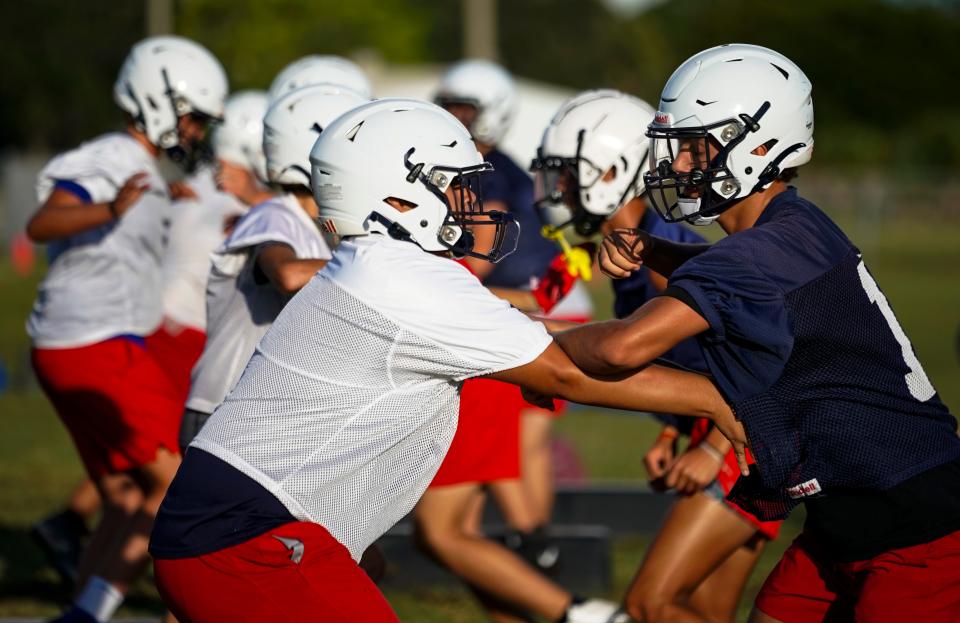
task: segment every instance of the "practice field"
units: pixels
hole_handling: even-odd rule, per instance
[[[69,438],[26,372],[28,347],[22,328],[40,271],[27,278],[16,276],[5,262],[0,265],[0,352],[10,387],[0,397],[0,616],[47,616],[57,612],[57,600],[62,598],[52,572],[45,567],[28,534],[30,523],[60,505],[82,474]],[[960,408],[960,367],[957,350],[960,296],[960,223],[898,218],[849,228],[850,236],[860,243],[868,264],[890,301],[935,386],[952,409]],[[596,479],[642,479],[641,457],[658,428],[646,417],[579,410],[559,422],[559,433],[574,446],[589,476]],[[418,622],[484,621],[483,616],[464,590],[447,589],[387,594],[403,620]],[[647,538],[615,541],[615,587],[608,597],[618,599],[642,555]],[[803,520],[798,513],[789,522],[782,538],[767,550],[740,606],[744,617],[754,593]],[[142,582],[120,613],[141,616],[160,613],[162,605],[148,582]],[[594,285],[601,313],[610,307],[605,283]]]

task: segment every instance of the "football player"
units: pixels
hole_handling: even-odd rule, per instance
[[[483,375],[580,402],[625,408],[661,410],[675,395],[689,398],[675,413],[713,417],[734,440],[743,441],[732,414],[708,378],[655,365],[608,378],[583,374],[556,348],[544,327],[497,298],[449,255],[501,259],[503,242],[516,238],[515,222],[508,214],[486,211],[472,188],[489,170],[464,127],[446,111],[424,101],[387,99],[370,103],[346,113],[324,129],[311,152],[311,183],[325,230],[342,237],[331,261],[285,308],[257,346],[239,381],[193,442],[164,503],[152,539],[156,575],[163,599],[180,618],[193,621],[256,621],[300,618],[329,621],[396,621],[393,611],[356,563],[367,546],[409,512],[437,470],[456,428],[460,383]],[[474,250],[468,227],[492,227],[494,243],[483,252]],[[560,620],[571,603],[550,614]]]
[[[757,597],[753,622],[954,620],[960,607],[960,451],[955,419],[937,396],[891,308],[854,245],[829,218],[788,184],[798,167],[809,161],[814,147],[811,83],[795,63],[770,49],[749,45],[726,45],[700,52],[679,67],[665,86],[658,111],[650,127],[652,166],[644,179],[653,204],[667,221],[717,222],[729,235],[714,245],[681,245],[635,230],[616,231],[602,243],[601,264],[612,277],[625,277],[643,264],[670,278],[666,291],[626,318],[574,329],[555,336],[564,351],[583,368],[601,374],[621,373],[648,362],[684,339],[696,336],[712,376],[747,430],[756,466],[728,495],[737,505],[764,520],[783,519],[797,504],[806,504],[807,518],[803,533],[788,549]],[[675,604],[641,600],[627,603],[631,615],[646,622],[685,615]],[[686,564],[707,564],[697,551]]]
[[[322,87],[310,86],[290,92],[271,105],[263,119],[263,146],[267,179],[281,189],[282,193],[257,205],[239,220],[233,230],[213,256],[207,287],[207,343],[192,373],[190,392],[180,432],[181,443],[186,447],[236,382],[259,341],[287,302],[330,259],[330,251],[316,223],[317,207],[309,188],[309,155],[311,146],[322,129],[340,114],[366,101],[360,96],[348,91],[333,95]]]
[[[348,59],[333,55],[308,55],[289,64],[276,75],[268,91],[268,96],[271,103],[292,91],[308,86],[325,86],[333,93],[340,93],[345,89],[367,100],[372,97],[372,88],[368,78],[360,67]]]
[[[667,414],[656,414],[666,424],[656,442],[643,459],[656,489],[674,489],[683,495],[678,497],[628,592],[627,602],[656,602],[692,612],[707,620],[734,620],[741,592],[767,540],[776,536],[780,522],[763,522],[724,499],[739,476],[735,454],[726,439],[705,420],[692,420]],[[595,90],[578,95],[563,105],[547,129],[533,168],[537,173],[538,203],[571,238],[624,228],[638,229],[675,242],[694,244],[706,242],[702,237],[678,223],[667,223],[645,202],[643,175],[647,170],[649,141],[645,135],[647,125],[653,120],[654,110],[645,102],[615,90]],[[666,289],[666,278],[643,266],[624,279],[612,281],[615,293],[614,308],[617,317],[625,317]],[[705,372],[707,368],[696,342],[689,338],[663,353],[662,358],[689,369]],[[682,428],[692,437],[685,453],[675,456],[676,440]],[[692,552],[697,552],[698,565],[688,565]],[[657,610],[652,604],[645,611]]]
[[[254,91],[234,93],[226,102],[224,121],[213,133],[213,144],[216,166],[203,166],[185,181],[175,184],[173,192],[179,196],[173,207],[167,252],[163,260],[163,296],[164,318],[160,328],[147,338],[147,347],[175,383],[182,402],[186,402],[189,391],[191,370],[203,351],[206,323],[205,295],[211,254],[223,241],[226,232],[249,208],[270,198],[271,194],[266,185],[265,162],[262,147],[263,119],[267,106],[266,93]]]
[[[41,286],[27,326],[33,344],[32,361],[39,381],[74,440],[88,474],[104,500],[104,514],[80,562],[77,599],[64,620],[108,620],[147,561],[147,538],[155,513],[178,464],[176,390],[144,346],[144,338],[157,328],[161,317],[161,261],[168,232],[170,201],[157,162],[164,153],[181,162],[190,161],[211,122],[222,118],[228,81],[220,64],[203,46],[179,37],[154,37],[135,44],[124,62],[114,88],[114,98],[128,119],[125,131],[105,135],[53,159],[40,173],[37,193],[42,204],[26,226],[32,240],[49,243],[50,269]]]
[[[520,225],[520,236],[516,252],[495,264],[471,257],[464,258],[468,266],[491,291],[516,304],[519,298],[534,300],[526,309],[539,312],[549,311],[554,318],[582,321],[592,316],[592,306],[582,287],[573,289],[576,280],[568,280],[559,289],[549,277],[556,272],[551,265],[558,253],[557,245],[540,235],[540,221],[533,204],[533,185],[529,175],[498,147],[516,116],[518,100],[514,79],[503,67],[488,61],[467,59],[452,66],[441,78],[434,101],[450,112],[467,127],[485,161],[493,165],[493,171],[484,179],[481,198],[489,210],[510,213]],[[516,389],[485,381],[487,398],[492,391],[500,391],[499,407],[508,412],[501,415],[520,418],[521,480],[499,480],[490,487],[518,532],[512,540],[540,541],[544,527],[549,521],[553,500],[553,468],[550,453],[550,436],[553,420],[563,408],[551,411],[534,408],[523,400]],[[493,243],[491,228],[475,227],[473,233],[477,250],[482,250]],[[497,426],[494,420],[485,418],[480,426]]]

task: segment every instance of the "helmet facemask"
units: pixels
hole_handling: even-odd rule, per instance
[[[223,121],[223,119],[198,110],[185,98],[176,92],[171,85],[167,72],[164,68],[161,73],[165,87],[165,92],[174,115],[174,126],[160,135],[159,145],[170,159],[187,172],[193,172],[199,166],[213,161],[212,130]],[[201,125],[204,129],[201,137],[186,140],[181,135],[179,124],[184,117],[189,117],[193,123]]]
[[[405,180],[410,183],[422,183],[446,208],[446,213],[437,234],[437,241],[457,258],[468,256],[495,263],[505,258],[516,250],[519,239],[520,228],[514,217],[508,213],[496,210],[484,210],[480,184],[483,176],[493,171],[493,166],[486,162],[463,168],[415,163],[410,159],[415,150],[411,149],[405,156],[404,164],[408,172]],[[475,239],[471,229],[475,227],[494,227],[493,245],[488,252],[480,252],[474,249]],[[412,240],[409,232],[395,222],[387,224],[389,234],[394,238]],[[383,221],[382,215],[376,215]]]
[[[647,135],[651,140],[650,157],[650,170],[644,174],[644,182],[653,206],[667,222],[686,222],[696,225],[705,225],[711,223],[735,202],[760,190],[776,178],[769,173],[776,168],[768,166],[760,176],[757,184],[750,188],[743,188],[733,171],[731,155],[750,134],[759,130],[759,121],[771,106],[765,102],[754,115],[740,114],[738,119],[728,119],[704,126],[671,127],[656,120],[648,128]],[[692,159],[693,166],[687,171],[676,171],[673,167],[682,150],[694,154]],[[751,173],[749,166],[745,171]]]
[[[581,130],[578,135],[576,154],[572,157],[567,157],[544,154],[541,147],[536,158],[531,163],[530,170],[535,174],[534,189],[534,204],[540,215],[542,221],[555,230],[571,227],[581,236],[588,238],[597,235],[607,216],[592,213],[584,208],[581,198],[584,193],[589,193],[594,186],[602,182],[605,172],[581,154],[585,131]],[[556,214],[564,214],[558,219]]]

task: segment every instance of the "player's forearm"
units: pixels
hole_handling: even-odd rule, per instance
[[[614,374],[643,365],[651,360],[637,362],[633,365],[624,360],[622,349],[619,344],[622,328],[620,321],[613,320],[592,323],[553,334],[555,341],[573,362],[579,368],[590,373],[604,375]]]
[[[72,236],[97,227],[114,220],[114,214],[111,210],[109,203],[86,204],[79,203],[67,205],[44,205],[37,211],[27,224],[26,233],[31,240],[38,243],[44,243]]]
[[[696,417],[704,417],[714,420],[730,413],[727,404],[709,378],[702,375],[651,364],[634,372],[607,378],[590,375],[584,375],[560,388],[559,396],[565,399],[584,404],[637,411],[665,412]]]
[[[680,243],[647,234],[643,256],[644,265],[668,279],[673,272],[689,259],[707,250],[711,245],[707,243]]]

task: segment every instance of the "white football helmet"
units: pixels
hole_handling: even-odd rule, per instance
[[[675,71],[664,88],[658,111],[648,129],[651,140],[650,170],[645,176],[645,183],[652,203],[668,222],[684,221],[700,225],[710,223],[735,202],[767,187],[786,169],[806,164],[812,156],[814,120],[810,81],[795,63],[775,51],[755,45],[733,44],[708,49],[690,58]],[[703,167],[678,173],[671,167],[681,148],[705,154],[716,153]]]
[[[579,235],[588,237],[596,234],[604,221],[627,203],[644,192],[642,173],[646,171],[649,142],[646,136],[646,127],[653,119],[654,109],[642,100],[615,90],[604,89],[586,91],[566,101],[552,119],[546,129],[531,168],[535,175],[535,202],[545,220],[558,227],[573,226]]]
[[[495,262],[515,251],[520,229],[511,215],[497,211],[483,211],[478,184],[482,176],[492,170],[492,165],[483,161],[469,133],[455,117],[434,104],[410,99],[381,99],[352,110],[327,127],[315,144],[310,155],[314,197],[320,209],[320,222],[325,232],[343,237],[377,233],[416,243],[426,252],[451,251],[458,256],[469,255]],[[491,226],[496,228],[493,249],[486,255],[473,251],[472,226]],[[389,197],[413,207],[403,213],[387,203]],[[458,195],[452,206],[445,193],[451,187]]]
[[[477,117],[468,129],[473,137],[479,142],[495,146],[506,133],[516,114],[517,102],[517,94],[514,82],[510,74],[500,65],[485,60],[466,60],[453,65],[442,77],[434,101],[441,106],[452,104],[468,104],[477,108]]]
[[[252,171],[261,181],[266,182],[266,161],[263,149],[263,121],[268,105],[267,95],[264,91],[248,90],[235,93],[227,101],[225,108],[224,122],[216,128],[213,137],[213,148],[217,157]]]
[[[151,143],[175,156],[183,148],[177,126],[178,118],[189,114],[215,121],[223,120],[224,103],[228,90],[227,77],[220,62],[206,48],[191,40],[174,36],[158,36],[148,38],[134,45],[124,61],[114,86],[114,99],[119,106],[131,116],[137,128],[144,132]]]
[[[263,148],[266,159],[267,178],[270,182],[285,185],[302,185],[310,188],[311,170],[310,159],[311,149],[318,136],[336,117],[368,101],[350,90],[332,94],[322,86],[310,86],[290,92],[273,103],[269,108],[264,118]]]
[[[345,89],[352,91],[369,101],[372,96],[372,87],[365,73],[357,64],[343,57],[332,55],[309,55],[289,64],[275,77],[268,91],[268,95],[271,102],[294,90],[307,86],[326,85],[331,93],[338,93]]]

